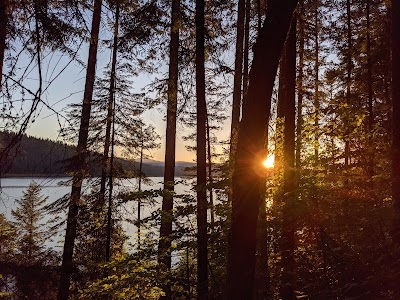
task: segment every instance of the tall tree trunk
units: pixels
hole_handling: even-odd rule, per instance
[[[172,221],[173,198],[172,194],[174,190],[175,162],[176,136],[177,103],[178,97],[178,76],[179,54],[179,40],[180,18],[180,0],[172,0],[171,19],[170,43],[169,68],[168,90],[167,111],[166,138],[165,166],[164,173],[164,190],[167,192],[163,194],[160,236],[158,248],[158,262],[164,265],[169,271],[171,268],[171,249]],[[170,286],[163,286],[165,294],[164,299],[171,300],[171,290]]]
[[[256,238],[257,238],[256,251],[255,282],[255,287],[254,300],[259,300],[272,299],[269,269],[268,262],[269,258],[268,235],[268,224],[266,206],[266,200],[265,196],[261,203],[258,216]],[[260,192],[263,196],[266,194],[267,182],[260,187]],[[268,155],[268,125],[266,128],[267,131],[265,135],[267,137],[265,143],[265,148]]]
[[[7,15],[8,0],[0,0],[0,90],[1,92],[2,75],[4,59],[4,57],[6,45],[7,29],[8,25],[8,13]]]
[[[208,277],[207,228],[207,203],[206,186],[207,182],[206,169],[206,127],[207,111],[205,95],[205,20],[204,15],[205,5],[204,0],[196,0],[196,15],[195,19],[196,27],[196,86],[197,108],[197,143],[196,147],[197,165],[197,281],[198,285],[197,296],[197,300],[204,300],[208,298]]]
[[[116,1],[116,8],[115,17],[114,32],[113,45],[111,67],[109,94],[107,110],[106,129],[102,161],[102,170],[100,183],[99,200],[98,207],[100,209],[104,207],[105,198],[106,182],[108,172],[109,168],[109,156],[111,133],[112,121],[112,117],[114,109],[113,105],[115,89],[117,55],[119,23],[120,6],[119,1]]]
[[[231,172],[233,167],[236,148],[237,143],[240,114],[242,90],[243,54],[244,33],[245,11],[245,0],[239,0],[238,3],[237,34],[236,41],[235,66],[234,75],[234,88],[233,93],[232,112],[231,127],[230,150],[230,154]]]
[[[89,126],[93,89],[95,78],[95,70],[97,55],[97,51],[101,14],[102,0],[94,0],[94,7],[90,43],[84,93],[78,142],[74,164],[75,169],[72,180],[72,189],[71,193],[67,219],[67,225],[64,245],[58,294],[58,300],[68,300],[69,289],[70,285],[70,279],[73,268],[73,253],[76,235],[78,209],[78,205],[81,197],[81,190],[85,172],[87,153],[87,145]]]
[[[370,14],[370,0],[366,0],[366,7],[367,29],[367,72],[368,108],[368,148],[370,149],[368,152],[369,156],[368,165],[368,176],[371,182],[371,185],[373,185],[374,168],[374,141],[373,137],[374,125],[373,102],[373,97],[372,74],[372,70],[371,47],[371,37]]]
[[[345,161],[345,170],[347,171],[349,167],[350,152],[349,129],[348,130],[349,122],[350,117],[348,111],[350,107],[351,101],[351,87],[352,65],[352,52],[351,19],[351,5],[350,0],[347,0],[346,4],[347,16],[347,63],[346,86],[346,103],[348,107],[347,109],[345,127],[346,125],[345,142],[345,151],[344,155]]]
[[[207,113],[206,123],[207,137],[207,150],[208,170],[208,183],[209,197],[210,213],[211,229],[212,233],[214,231],[215,221],[215,216],[213,194],[213,186],[212,188],[213,183],[212,164],[211,142],[210,130],[209,117]]]
[[[258,34],[260,33],[262,24],[262,20],[261,7],[261,0],[257,0],[257,30]],[[267,0],[264,1],[267,2]]]
[[[302,139],[303,119],[302,112],[303,106],[304,86],[303,82],[304,78],[304,51],[305,47],[304,28],[304,0],[299,0],[299,13],[297,14],[298,24],[299,56],[299,60],[298,84],[297,96],[298,100],[297,107],[297,118],[296,141],[296,167],[300,172],[301,164],[301,159]]]
[[[284,156],[283,160],[284,164],[283,169],[283,207],[282,236],[280,241],[282,261],[282,281],[280,289],[280,293],[282,300],[293,300],[297,298],[294,291],[295,279],[294,275],[295,267],[294,255],[295,245],[294,232],[295,234],[295,203],[296,175],[294,167],[295,159],[295,97],[296,75],[296,17],[294,16],[292,20],[291,27],[281,59],[280,80],[279,84],[283,86],[283,94],[281,98],[284,118],[284,143],[283,148]]]
[[[320,65],[319,54],[319,21],[319,0],[317,0],[315,6],[315,22],[314,27],[315,51],[314,74],[315,72],[314,86],[315,90],[314,91],[314,112],[315,116],[314,123],[314,137],[315,141],[314,146],[314,162],[317,167],[319,160],[319,115],[320,111],[319,88],[319,69]]]
[[[228,276],[228,299],[251,299],[253,295],[256,243],[256,235],[257,219],[261,203],[265,195],[260,195],[260,190],[265,182],[265,176],[262,163],[265,158],[265,142],[271,103],[271,97],[277,69],[281,53],[296,5],[298,0],[283,1],[279,0],[270,0],[269,9],[262,29],[254,49],[254,57],[250,74],[249,86],[246,104],[240,126],[232,185],[233,190],[231,236],[229,249]]]
[[[106,250],[105,261],[109,263],[111,256],[111,249],[112,225],[112,197],[113,187],[114,165],[114,157],[115,135],[115,111],[114,109],[112,116],[112,122],[111,145],[110,165],[109,174],[109,191],[108,196],[107,219],[107,229],[106,246]],[[114,107],[115,105],[115,94],[114,96]]]
[[[243,66],[243,93],[242,108],[245,104],[247,94],[249,75],[249,48],[250,32],[251,6],[251,2],[250,0],[246,0],[245,18],[244,35],[244,50],[243,61],[244,59]]]
[[[144,145],[143,136],[143,130],[141,126],[141,149],[140,154],[139,171],[139,175],[138,188],[139,194],[141,191],[142,176],[143,160],[143,149]],[[137,228],[137,238],[138,250],[140,250],[141,242],[141,198],[139,198],[138,201],[138,209]]]
[[[400,2],[397,0],[391,0],[392,8],[392,64],[392,103],[393,107],[392,114],[392,129],[393,133],[392,142],[392,195],[394,203],[394,207],[397,214],[393,232],[393,238],[397,245],[400,246]]]

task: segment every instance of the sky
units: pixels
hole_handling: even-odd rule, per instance
[[[86,69],[74,61],[70,62],[70,58],[58,52],[50,52],[48,51],[43,53],[42,62],[42,69],[44,84],[47,88],[43,95],[42,99],[53,109],[59,113],[58,116],[43,105],[39,106],[37,115],[35,119],[34,123],[30,124],[26,133],[31,136],[47,138],[54,140],[62,140],[59,135],[60,128],[67,125],[66,114],[66,108],[68,104],[76,103],[77,104],[82,102]],[[155,126],[156,131],[160,136],[161,147],[149,153],[154,160],[164,161],[165,149],[165,134],[166,126],[165,119],[166,109],[164,103],[159,106],[144,113],[143,118],[146,124]],[[183,141],[183,137],[189,133],[188,129],[178,123],[177,128],[176,161],[195,161],[195,152],[188,151],[185,146],[189,144]],[[97,74],[103,74],[110,60],[110,51],[103,47],[99,47],[97,63]],[[24,81],[24,86],[35,92],[38,87],[38,71],[34,64],[28,68],[28,75]],[[134,87],[137,92],[155,77],[148,74],[144,74],[134,79]],[[29,65],[30,60],[30,56],[26,54],[19,59],[18,64],[17,75]],[[229,120],[227,120],[224,125],[222,130],[216,134],[219,139],[227,140],[229,136]],[[88,50],[88,44],[84,43],[78,53],[80,59],[86,63]],[[21,96],[20,90],[14,97],[15,99],[24,98],[28,99],[30,95]],[[25,101],[24,110],[30,109],[30,101]],[[3,73],[7,72],[7,66],[6,64]],[[222,151],[221,147],[216,151]]]

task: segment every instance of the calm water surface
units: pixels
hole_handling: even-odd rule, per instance
[[[29,185],[33,180],[41,186],[43,195],[48,198],[47,203],[52,203],[71,192],[71,186],[63,186],[70,178],[62,178],[20,177],[18,178],[1,178],[0,201],[0,212],[6,216],[8,220],[14,221],[11,212],[16,206],[16,200],[21,198]],[[138,184],[136,179],[123,179],[115,188],[115,192],[124,191],[138,191]],[[124,218],[132,220],[136,220],[137,210],[137,202],[129,202],[124,208]],[[136,226],[125,220],[122,225],[129,237],[129,242],[133,244],[136,238]],[[151,177],[151,184],[142,184],[142,190],[157,189],[163,188],[162,177]],[[58,232],[56,237],[47,245],[61,251],[65,227]],[[141,214],[143,218],[149,216],[152,211],[161,208],[161,197],[158,197],[153,206],[142,208]],[[183,193],[189,191],[189,186],[180,184],[176,186],[176,193]],[[83,187],[83,191],[90,192],[90,184],[85,183]],[[60,214],[61,218],[65,219],[66,215],[65,212]],[[51,217],[47,216],[43,221],[44,223]]]

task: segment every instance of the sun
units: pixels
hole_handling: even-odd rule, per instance
[[[274,168],[274,156],[273,154],[268,157],[267,158],[263,163],[264,167],[270,169],[270,168]]]

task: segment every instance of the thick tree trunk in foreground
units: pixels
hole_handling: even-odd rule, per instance
[[[204,0],[196,0],[196,86],[197,108],[197,143],[196,147],[197,161],[197,284],[198,282],[197,297],[198,300],[204,300],[208,298],[208,277],[207,228],[207,203],[206,186],[207,182],[206,169],[206,130],[207,112],[205,94],[205,24],[204,11],[205,7]]]
[[[391,0],[392,8],[392,103],[393,107],[392,120],[392,128],[393,132],[392,143],[392,194],[394,203],[394,207],[397,215],[396,216],[393,233],[393,238],[397,245],[400,246],[400,2],[397,0]]]
[[[295,161],[295,97],[296,75],[296,19],[294,16],[281,60],[281,68],[280,85],[282,85],[282,90],[283,94],[280,98],[282,102],[282,106],[284,118],[284,131],[283,160],[284,164],[283,169],[283,209],[282,234],[280,243],[282,260],[282,278],[280,290],[281,300],[292,300],[297,299],[294,290],[295,279],[294,275],[295,267],[294,255],[295,245],[294,235],[295,231],[295,194],[296,184]]]
[[[251,69],[247,99],[240,126],[233,178],[232,220],[229,259],[228,266],[228,299],[252,299],[253,295],[255,260],[257,219],[261,202],[265,196],[260,194],[261,184],[265,184],[265,173],[262,163],[265,158],[265,135],[270,112],[272,90],[281,53],[296,5],[298,0],[283,1],[279,0],[270,0],[267,16],[254,49],[254,58]]]
[[[234,160],[238,136],[239,123],[240,117],[242,93],[243,52],[244,34],[245,12],[245,0],[239,0],[238,3],[237,34],[236,41],[235,66],[234,75],[234,88],[233,93],[232,112],[231,127],[230,150],[230,158],[231,168],[233,168],[233,164]]]
[[[81,195],[82,184],[84,177],[87,154],[87,145],[91,106],[95,76],[95,68],[96,64],[99,30],[101,15],[102,0],[94,0],[94,7],[90,43],[86,77],[82,110],[77,151],[74,163],[75,169],[72,180],[72,188],[67,220],[67,224],[61,269],[60,282],[58,293],[58,300],[68,300],[70,282],[70,278],[72,273],[73,265],[72,259],[76,234],[78,207]]]
[[[167,192],[163,195],[161,223],[160,232],[160,239],[158,247],[158,262],[164,265],[168,270],[171,269],[171,255],[170,250],[171,246],[172,224],[172,219],[173,199],[172,194],[174,190],[175,157],[176,139],[177,98],[178,96],[178,76],[179,52],[180,0],[173,0],[171,14],[171,38],[169,47],[170,53],[167,108],[166,141],[165,163],[164,176],[164,190]],[[164,287],[166,295],[163,299],[171,299],[171,295],[170,286]]]

